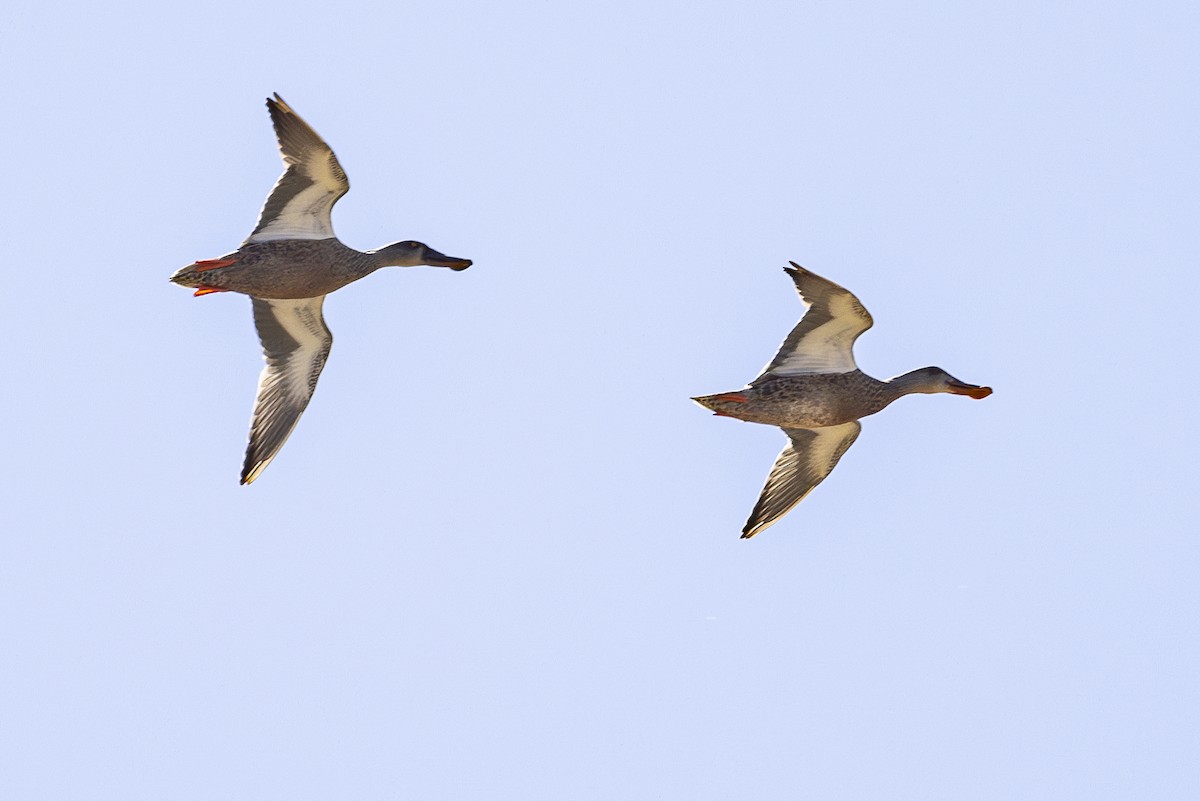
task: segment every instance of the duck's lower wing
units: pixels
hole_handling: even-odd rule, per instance
[[[261,374],[241,479],[242,484],[252,483],[277,454],[294,428],[310,400],[332,346],[332,335],[323,319],[322,309],[324,296],[298,300],[268,300],[252,297],[254,321],[262,344],[266,366]]]
[[[830,474],[842,456],[855,441],[861,430],[861,424],[856,420],[836,426],[811,429],[782,429],[790,440],[777,459],[768,477],[760,497],[743,530],[742,537],[749,538],[769,527],[801,501],[822,481]]]

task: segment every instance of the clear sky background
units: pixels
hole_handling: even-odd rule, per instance
[[[1200,796],[1196,404],[1200,13],[1185,3],[437,2],[404,3],[26,4],[7,10],[0,34],[0,141],[6,154],[2,526],[0,541],[0,797],[8,799],[1120,799]],[[251,488],[237,483],[260,356],[246,299],[231,294],[197,298],[166,280],[178,266],[231,251],[248,233],[281,167],[263,99],[276,90],[334,147],[354,186],[333,214],[338,236],[363,250],[410,237],[476,262],[471,270],[389,269],[336,293],[325,306],[336,343],[312,405],[278,458]],[[737,537],[784,439],[779,430],[711,417],[687,398],[742,387],[770,358],[803,309],[781,268],[791,259],[852,289],[877,321],[857,345],[860,367],[883,378],[932,363],[997,391],[983,402],[945,395],[906,398],[872,419],[832,477],[781,522],[750,542]]]

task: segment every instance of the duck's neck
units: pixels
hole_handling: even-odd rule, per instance
[[[885,387],[885,393],[888,399],[887,404],[908,394],[921,393],[930,393],[939,391],[932,386],[926,368],[922,368],[894,377],[883,383]]]
[[[384,267],[399,266],[399,260],[395,253],[389,253],[386,247],[377,250],[363,251],[353,251],[354,256],[347,261],[347,272],[353,275],[353,280],[357,280],[367,276]]]
[[[364,254],[371,258],[375,269],[398,266],[405,267],[418,266],[426,262],[422,261],[423,250],[415,250],[412,242],[396,242],[374,250],[368,251]]]
[[[385,267],[400,266],[411,266],[401,258],[400,254],[385,247],[378,250],[368,251],[365,254],[370,260],[372,271]]]

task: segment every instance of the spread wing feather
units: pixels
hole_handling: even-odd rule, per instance
[[[770,473],[757,503],[744,527],[742,537],[749,538],[769,527],[801,501],[822,481],[827,477],[861,432],[861,424],[856,420],[841,425],[812,429],[782,429],[790,440],[777,459]]]
[[[817,373],[843,373],[858,370],[853,354],[853,345],[857,338],[874,324],[871,316],[855,296],[844,288],[793,263],[785,271],[792,277],[802,301],[808,306],[806,313],[782,344],[780,350],[758,378],[751,382],[752,386],[773,377]]]
[[[332,345],[332,335],[323,319],[322,309],[324,296],[299,300],[269,300],[252,297],[254,320],[262,344],[266,365],[260,377],[241,481],[242,485],[253,482],[281,449],[310,401]]]
[[[277,95],[266,100],[277,137],[285,169],[266,201],[255,229],[247,239],[246,243],[285,239],[326,239],[334,236],[331,219],[333,205],[349,191],[349,182],[334,153],[315,131]]]

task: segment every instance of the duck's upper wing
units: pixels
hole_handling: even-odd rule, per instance
[[[334,236],[331,219],[333,205],[349,190],[349,182],[334,153],[315,131],[277,95],[266,100],[286,168],[265,202],[257,226],[248,238],[247,243],[283,239],[326,239]]]
[[[241,479],[242,484],[252,483],[276,455],[294,428],[310,400],[331,348],[332,335],[323,319],[322,308],[324,296],[299,300],[269,300],[252,297],[254,319],[263,348],[266,366],[261,374]]]
[[[842,456],[855,441],[861,430],[861,424],[856,420],[841,425],[812,429],[782,429],[790,440],[777,459],[769,475],[761,494],[743,530],[742,537],[749,538],[769,527],[801,501],[822,481],[830,474]]]
[[[857,367],[853,354],[854,341],[874,324],[871,316],[856,297],[844,288],[793,263],[791,268],[783,268],[793,279],[801,299],[809,309],[784,341],[778,353],[751,385],[779,376],[818,373],[839,373],[855,371]]]

